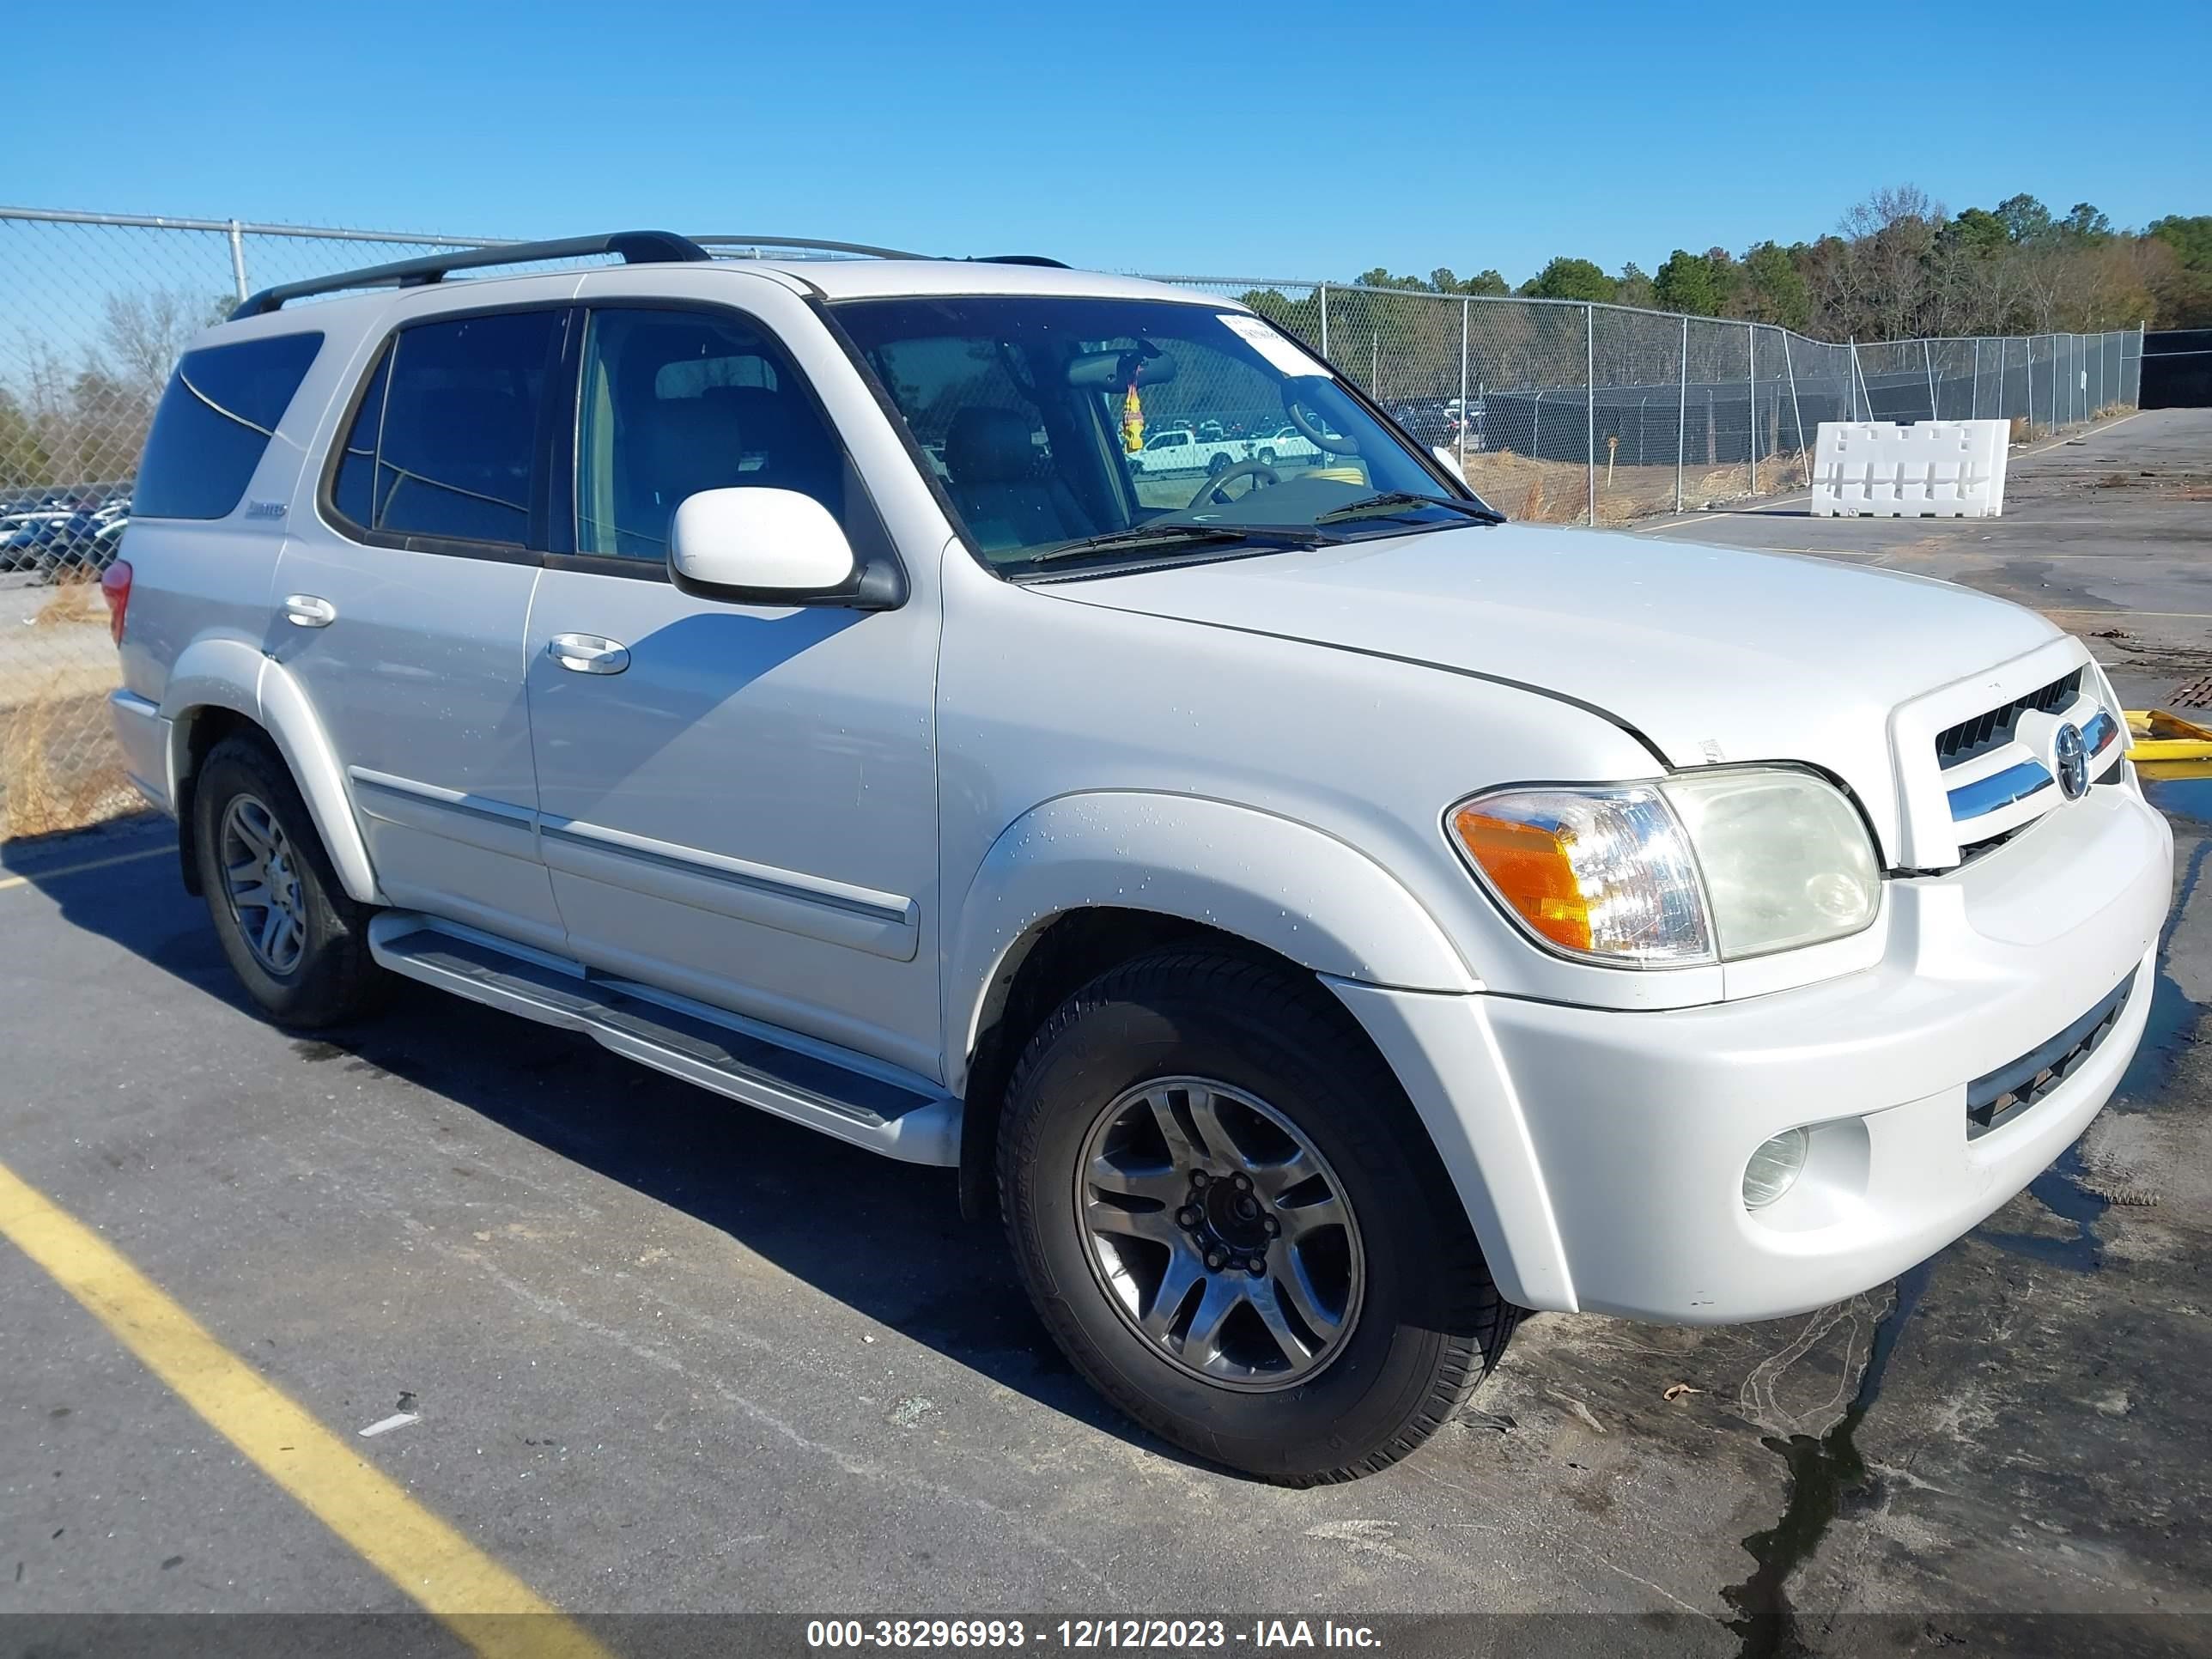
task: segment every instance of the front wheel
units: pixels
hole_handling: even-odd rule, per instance
[[[1184,948],[1158,951],[1111,971],[1072,998],[1031,1040],[1016,1071],[1000,1133],[1001,1200],[1022,1273],[1042,1317],[1072,1360],[1113,1403],[1165,1438],[1209,1458],[1283,1484],[1303,1486],[1358,1478],[1403,1457],[1448,1419],[1500,1354],[1511,1326],[1456,1197],[1402,1092],[1348,1016],[1312,979],[1276,964],[1217,951]]]
[[[280,1024],[307,1029],[334,1024],[368,1011],[387,987],[387,977],[369,957],[365,931],[371,911],[344,894],[301,797],[282,759],[264,742],[239,735],[217,744],[199,771],[192,798],[194,844],[201,884],[221,946],[244,988],[260,1008]]]

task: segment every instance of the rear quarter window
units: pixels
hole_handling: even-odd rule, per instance
[[[238,507],[277,426],[325,338],[319,331],[276,336],[201,348],[182,357],[155,411],[133,492],[133,517],[210,520],[225,517]]]

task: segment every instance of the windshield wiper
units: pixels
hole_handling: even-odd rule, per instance
[[[1044,549],[1030,556],[1030,562],[1042,563],[1095,553],[1139,548],[1206,544],[1258,544],[1285,546],[1315,546],[1324,539],[1306,527],[1288,526],[1236,526],[1185,522],[1134,526]]]
[[[1504,515],[1479,502],[1465,499],[1401,490],[1390,490],[1364,497],[1317,515],[1312,522],[1319,526],[1364,518],[1392,516],[1416,507],[1437,507],[1455,511],[1483,523],[1504,523]]]

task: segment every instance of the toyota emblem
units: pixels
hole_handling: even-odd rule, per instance
[[[2080,728],[2070,721],[2058,727],[2054,747],[2057,780],[2064,796],[2069,801],[2081,799],[2089,787],[2088,758]]]

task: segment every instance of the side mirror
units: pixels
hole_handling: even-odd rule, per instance
[[[1463,483],[1468,483],[1456,453],[1453,450],[1439,446],[1431,447],[1431,453],[1434,459]]]
[[[708,489],[688,496],[678,506],[671,526],[668,561],[672,579],[678,589],[695,597],[764,605],[792,605],[854,598],[860,573],[853,549],[834,516],[813,497],[781,489],[736,487]]]

